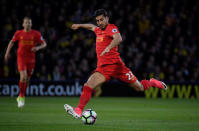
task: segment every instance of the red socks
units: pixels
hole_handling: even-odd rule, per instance
[[[146,90],[148,89],[152,86],[150,81],[148,80],[142,80],[141,83],[143,86],[145,91]]]
[[[152,87],[160,88],[164,89],[165,88],[161,81],[157,80],[153,78],[151,78],[150,81]]]
[[[20,97],[24,97],[26,92],[27,84],[28,83],[19,81],[19,90],[20,88],[19,95]]]
[[[163,88],[161,89],[165,88],[162,83],[162,82],[153,78],[149,79],[151,80],[142,80],[141,83],[143,86],[145,91],[146,90],[150,88],[150,87]]]
[[[86,105],[89,101],[91,97],[92,93],[92,91],[93,89],[88,86],[84,86],[83,89],[82,93],[80,97],[79,106],[78,104],[77,108],[80,108],[82,111]]]

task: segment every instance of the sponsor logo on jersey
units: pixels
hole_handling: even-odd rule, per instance
[[[97,37],[96,40],[96,42],[102,42],[103,41],[103,37]]]
[[[33,45],[34,43],[34,41],[30,40],[21,40],[21,44],[24,45]]]

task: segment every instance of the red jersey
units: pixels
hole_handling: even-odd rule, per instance
[[[107,53],[106,53],[102,56],[99,55],[104,51],[104,50],[111,42],[113,38],[113,35],[119,33],[118,28],[113,24],[108,24],[106,28],[104,29],[106,30],[102,30],[98,27],[96,27],[94,31],[96,35],[96,51],[98,60],[97,65],[98,67],[103,65],[112,64],[120,62],[122,62],[120,56],[119,52],[118,51],[118,46],[117,46],[113,48]]]
[[[32,60],[30,61],[35,61],[35,52],[31,51],[32,48],[36,46],[37,42],[38,43],[42,44],[44,41],[41,35],[41,33],[35,30],[32,30],[28,32],[26,32],[23,30],[17,30],[14,35],[12,39],[13,42],[17,42],[17,40],[19,44],[18,45],[17,55],[18,59],[23,59],[23,61],[27,61]]]

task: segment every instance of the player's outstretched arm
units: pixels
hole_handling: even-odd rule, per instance
[[[71,28],[74,30],[76,30],[80,28],[88,29],[89,30],[94,31],[97,26],[96,26],[92,24],[73,24]]]
[[[8,62],[9,57],[10,53],[11,50],[14,44],[15,43],[11,40],[8,45],[5,55],[5,62]]]
[[[106,53],[108,52],[113,48],[117,46],[122,42],[122,38],[120,34],[121,33],[118,33],[113,35],[113,40],[111,42],[105,49],[101,54],[100,56],[102,56]]]

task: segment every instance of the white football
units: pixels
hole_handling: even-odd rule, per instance
[[[81,120],[82,120],[84,124],[86,124],[90,125],[94,124],[97,118],[97,113],[91,109],[89,109],[85,110],[82,114]]]

